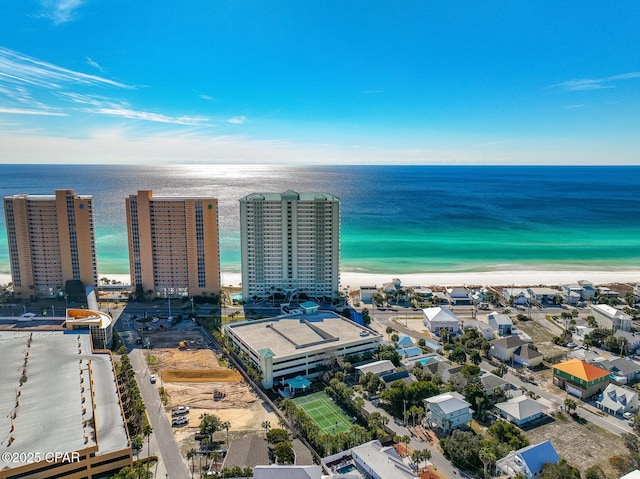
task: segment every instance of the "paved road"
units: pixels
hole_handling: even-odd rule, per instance
[[[156,476],[160,478],[167,477],[173,479],[190,479],[190,473],[177,444],[170,424],[166,416],[155,385],[150,383],[148,370],[142,350],[136,349],[131,352],[130,357],[136,376],[140,391],[144,401],[149,419],[153,430],[152,438],[154,439],[158,457],[161,458]]]
[[[364,409],[368,412],[378,412],[388,419],[387,427],[392,430],[395,435],[401,436],[406,435],[411,438],[409,445],[413,450],[422,450],[427,449],[431,451],[432,457],[429,462],[434,465],[445,478],[453,478],[462,475],[459,469],[455,468],[448,459],[443,456],[439,451],[437,447],[425,442],[414,436],[411,433],[401,422],[398,422],[384,410],[375,406],[373,403],[365,399]]]

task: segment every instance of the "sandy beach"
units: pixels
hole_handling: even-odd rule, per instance
[[[576,282],[580,280],[587,280],[596,285],[620,283],[636,284],[640,282],[640,270],[608,271],[586,271],[582,270],[568,271],[520,270],[516,271],[498,271],[484,272],[404,274],[395,275],[346,272],[341,272],[341,287],[356,291],[362,286],[375,286],[379,287],[395,278],[399,278],[403,286],[422,286],[426,287],[437,286],[487,286],[506,285],[523,286],[542,285],[551,286]],[[222,273],[222,285],[227,286],[239,287],[241,283],[241,273]],[[125,283],[129,283],[130,279],[129,274],[99,274],[100,278],[105,277]],[[11,276],[7,274],[0,274],[0,284],[8,284],[11,280]]]

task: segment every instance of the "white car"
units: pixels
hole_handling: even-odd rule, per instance
[[[159,321],[161,319],[157,317],[154,317],[152,320],[153,323],[155,323]]]
[[[634,414],[630,412],[625,412],[624,414],[623,412],[623,417],[628,420],[632,419],[634,416]]]
[[[178,416],[187,414],[189,411],[189,407],[185,406],[181,406],[174,408],[172,411],[172,415],[174,416]]]
[[[157,379],[157,376],[154,374],[153,373],[150,377],[150,380],[151,384],[155,384]]]
[[[186,425],[187,425],[189,421],[187,417],[181,416],[182,417],[177,417],[172,419],[172,426],[175,427]]]

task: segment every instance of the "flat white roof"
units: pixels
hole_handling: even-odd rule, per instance
[[[225,327],[230,330],[246,344],[256,351],[270,349],[276,357],[304,354],[329,347],[333,348],[358,341],[369,342],[374,338],[381,338],[380,334],[376,333],[334,313],[321,311],[313,314],[299,314],[262,320],[231,324]]]
[[[0,348],[2,355],[0,367],[0,429],[9,434],[2,437],[2,445],[8,453],[27,453],[35,451],[68,453],[99,445],[99,453],[121,450],[128,447],[128,440],[121,412],[110,354],[92,354],[90,335],[79,331],[68,332],[58,331],[0,331]],[[91,387],[95,393],[94,400],[96,414],[94,419],[91,396]],[[19,463],[4,464],[0,459],[0,470],[5,466],[16,467]],[[95,432],[94,423],[99,427]],[[90,364],[91,376],[88,369]]]

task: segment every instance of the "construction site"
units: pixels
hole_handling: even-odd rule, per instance
[[[146,353],[150,371],[158,376],[157,386],[164,400],[165,411],[170,422],[173,409],[180,407],[189,408],[187,415],[188,424],[173,429],[183,454],[193,448],[199,450],[195,438],[202,414],[214,414],[224,421],[228,421],[231,426],[228,432],[230,439],[265,430],[262,425],[267,420],[273,425],[277,424],[277,416],[265,406],[261,400],[249,386],[238,371],[232,368],[209,347],[209,340],[199,328],[180,329],[153,331],[148,335],[154,347]],[[228,431],[221,431],[216,439],[222,441],[226,441]]]

